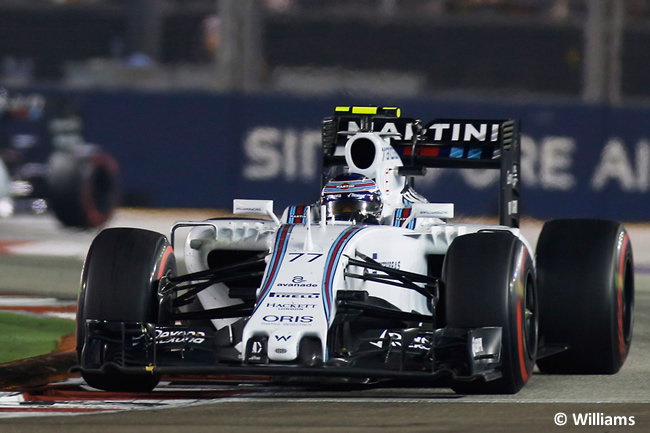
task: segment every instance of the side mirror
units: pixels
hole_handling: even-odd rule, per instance
[[[233,202],[233,214],[261,215],[268,216],[277,224],[280,225],[280,221],[273,211],[273,200],[258,200],[236,199]]]

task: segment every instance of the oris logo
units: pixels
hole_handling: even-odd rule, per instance
[[[267,323],[313,323],[313,316],[284,316],[272,315],[264,316],[262,320]]]

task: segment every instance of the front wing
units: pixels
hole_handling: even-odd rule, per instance
[[[327,356],[323,359],[285,363],[271,363],[263,355],[265,342],[261,341],[259,347],[249,344],[247,362],[242,361],[232,348],[218,346],[219,336],[211,330],[190,329],[183,326],[158,326],[149,323],[89,321],[85,325],[86,339],[80,362],[84,367],[75,367],[79,372],[104,374],[115,371],[125,374],[141,374],[163,375],[168,374],[273,376],[322,378],[359,378],[381,380],[415,381],[432,385],[444,385],[451,381],[493,380],[500,378],[502,328],[478,328],[474,329],[444,328],[426,331],[416,328],[399,332],[389,331],[357,343],[356,357]],[[251,356],[253,350],[259,350],[262,356]]]

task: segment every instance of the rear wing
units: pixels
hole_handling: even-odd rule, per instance
[[[404,166],[399,168],[398,173],[405,176],[421,175],[425,173],[427,168],[500,169],[500,187],[499,202],[500,224],[512,227],[519,227],[519,189],[520,143],[519,122],[515,120],[481,119],[437,119],[424,124],[415,118],[401,118],[401,110],[396,107],[336,107],[334,116],[324,119],[322,126],[323,152],[323,165],[324,173],[333,167],[346,166],[344,148],[348,138],[358,132],[375,132],[384,137],[390,139],[390,143],[400,156]]]

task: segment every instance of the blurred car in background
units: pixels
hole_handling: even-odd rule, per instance
[[[40,93],[12,94],[0,88],[0,216],[6,217],[18,212],[44,213],[50,209],[64,226],[86,228],[102,226],[109,220],[119,202],[120,193],[118,164],[115,159],[95,145],[86,143],[82,134],[82,120],[75,106]]]

